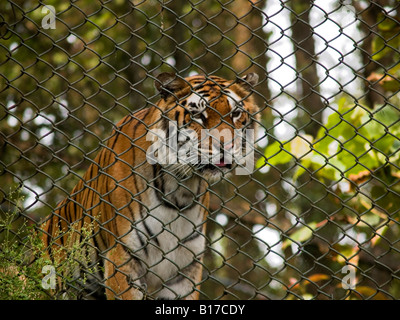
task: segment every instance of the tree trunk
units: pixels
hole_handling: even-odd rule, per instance
[[[360,76],[365,82],[365,103],[368,108],[373,109],[375,105],[384,103],[384,98],[385,94],[379,84],[379,81],[371,80],[369,77],[383,66],[389,64],[387,61],[379,61],[379,63],[372,58],[375,53],[373,51],[373,40],[379,33],[378,27],[379,23],[378,21],[380,13],[383,13],[383,6],[388,4],[386,0],[370,2],[365,10],[359,1],[353,1],[352,4],[361,20],[358,27],[364,36],[360,45],[363,67],[360,72]],[[390,57],[386,57],[386,60]]]
[[[317,76],[315,45],[313,35],[313,30],[310,24],[310,13],[312,6],[312,1],[306,0],[298,0],[287,3],[292,10],[291,16],[292,28],[292,40],[295,52],[296,64],[296,70],[298,73],[298,80],[300,84],[300,97],[298,100],[298,104],[301,109],[305,111],[304,121],[301,125],[307,134],[316,135],[320,126],[322,118],[322,112],[324,107],[318,87],[320,83],[318,75]]]

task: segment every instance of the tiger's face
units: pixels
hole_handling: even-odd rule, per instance
[[[179,178],[186,178],[195,175],[200,175],[208,180],[215,180],[237,168],[254,164],[253,153],[254,133],[258,110],[251,95],[251,87],[257,84],[258,76],[252,73],[237,81],[230,81],[217,77],[194,76],[183,79],[169,73],[162,73],[157,77],[156,86],[160,93],[162,98],[158,104],[161,116],[155,125],[158,144],[155,148],[159,163],[170,173]]]

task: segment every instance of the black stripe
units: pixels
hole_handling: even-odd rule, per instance
[[[62,220],[60,219],[65,219],[67,218],[66,214],[66,210],[65,208],[69,202],[65,202],[67,203],[60,209],[60,216],[58,220],[58,224],[60,232],[61,233],[57,236],[60,238],[61,245],[64,246],[65,246],[64,240],[65,234],[65,233],[62,229]],[[64,216],[65,218],[62,217]]]
[[[208,89],[203,89],[196,92],[203,95],[203,97],[207,97],[210,96],[210,90]]]
[[[135,141],[136,139],[136,132],[138,127],[141,122],[138,119],[137,122],[134,127],[132,133],[132,137]],[[132,163],[134,158],[135,160],[135,148],[136,144],[135,143],[133,148],[132,146]],[[150,112],[150,108],[146,110],[146,112],[141,120],[144,121],[149,113]],[[135,176],[133,176],[133,177],[135,184],[136,189],[139,194],[139,192],[138,187],[136,181]]]
[[[181,272],[171,279],[165,282],[166,287],[167,286],[176,284],[185,280],[193,279],[197,269],[199,269],[200,265],[196,260],[193,260],[190,264],[182,269]]]
[[[178,209],[179,207],[179,211],[185,211],[192,208],[193,207],[199,203],[197,203],[195,202],[193,198],[192,197],[193,201],[188,205],[180,205],[179,202],[178,198],[174,195],[175,201],[175,205]],[[196,199],[199,194],[200,189],[201,185],[201,183],[200,182],[197,186],[197,190],[196,193],[190,193],[193,194]]]
[[[118,137],[122,130],[123,126],[124,126],[130,123],[131,121],[136,120],[137,122],[133,128],[135,133],[137,127],[141,124],[144,119],[149,113],[151,109],[152,108],[148,108],[139,111],[129,116],[127,116],[125,117],[126,121],[123,122],[119,127],[114,129],[115,133],[115,139],[109,149],[114,150],[116,144],[118,139]],[[140,117],[140,114],[145,111],[145,113],[142,119],[141,119],[135,115],[138,114],[139,114]],[[134,134],[133,137],[134,139]]]
[[[176,210],[180,210],[181,208],[167,199],[163,198],[161,198],[161,201],[164,206],[168,208]]]
[[[140,124],[147,125],[144,123],[147,117],[150,113],[150,112],[152,109],[153,108],[149,108],[145,111],[147,112],[144,114],[142,119],[140,119],[142,121],[136,120],[139,122],[134,126],[136,127]],[[135,132],[136,134],[136,130],[135,128]],[[140,118],[136,118],[138,119]]]
[[[101,250],[102,244],[101,246],[98,240],[98,236],[104,245],[105,242],[101,235],[101,230],[99,227],[99,231],[95,234],[93,235],[92,240],[93,238],[94,248],[98,250],[98,252],[96,252],[96,255],[99,256],[99,254],[102,254]],[[102,275],[103,274],[103,270],[99,270],[99,273],[100,271]],[[103,259],[99,259],[101,262],[102,264],[103,260]]]
[[[156,196],[160,203],[169,208],[176,210],[180,209],[179,208],[171,202],[164,198],[165,194],[164,186],[165,184],[163,178],[163,173],[160,174],[160,167],[158,164],[154,164],[156,165],[153,165],[154,188],[154,193],[155,191]]]
[[[98,171],[102,170],[101,169],[101,164],[104,163],[104,158],[106,153],[106,149],[104,146],[100,153],[98,158],[98,162],[94,162],[92,165],[97,167]]]
[[[135,255],[129,248],[124,245],[122,245],[122,249],[129,255],[134,262],[136,267],[137,266],[138,266],[140,270],[135,269],[137,275],[139,276],[143,276],[143,273],[142,260]]]
[[[147,117],[152,109],[153,108],[148,108],[137,112],[132,115],[131,116],[131,121],[136,120],[136,122],[133,127],[132,134],[131,138],[130,138],[132,145],[133,143],[132,152],[132,160],[135,159],[135,148],[136,144],[135,143],[139,138],[140,137],[136,137],[136,133],[137,129],[141,124],[146,126],[146,129],[148,129],[146,124],[144,122]],[[144,112],[143,116],[141,117],[139,117],[143,114],[141,113]],[[136,116],[134,115],[138,114],[138,116]]]
[[[189,106],[192,111],[193,109],[198,110],[199,109],[197,104],[193,102],[191,102],[190,101]]]
[[[117,156],[115,150],[114,152],[115,147],[115,143],[116,145],[120,133],[117,131],[115,131],[115,136],[111,146],[110,147],[106,146],[104,147],[104,151],[103,156],[102,154],[103,159],[98,159],[100,160],[98,165],[99,167],[100,172],[104,172],[105,168],[106,166],[107,168],[110,164],[111,157],[114,156],[116,160]]]
[[[138,178],[134,176],[133,176],[135,188],[137,193],[136,195],[138,199],[138,203],[140,207],[139,211],[142,223],[143,223],[146,232],[149,240],[154,239],[156,243],[158,246],[160,245],[158,239],[154,235],[154,234],[146,222],[143,213],[144,207],[142,203],[141,191],[139,190],[138,183]],[[145,253],[147,255],[148,255],[148,251],[141,239],[139,236],[139,238],[141,242],[143,248],[144,246]],[[134,217],[132,209],[129,205],[128,207],[129,209],[133,217]],[[154,167],[153,169],[153,178],[154,176]]]
[[[176,206],[177,205],[173,203],[164,197],[166,197],[166,192],[165,188],[166,184],[165,179],[165,175],[163,172],[161,175],[162,184],[161,188],[162,192],[162,195],[161,196],[163,204],[170,208],[172,208],[176,210],[180,208]]]
[[[130,116],[130,121],[136,120],[136,123],[134,124],[132,134],[132,138],[135,139],[136,131],[138,126],[143,123],[145,119],[152,109],[153,108],[149,108],[141,110],[137,112],[136,112]],[[140,117],[142,113],[143,112],[144,112],[143,117]]]
[[[87,182],[86,180],[85,182],[89,183],[93,175],[93,169],[94,167],[93,162],[89,167],[89,168],[86,174],[85,175],[87,174],[88,176]]]
[[[146,243],[144,242],[141,236],[138,228],[134,226],[136,233],[137,236],[139,240],[141,246],[142,247],[138,249],[143,249],[146,256],[148,257],[148,251]]]
[[[168,140],[169,134],[169,118],[163,116],[161,120],[161,128],[165,133],[166,131],[167,138]]]
[[[73,208],[72,212],[73,210],[72,214],[69,209],[69,212],[68,210],[70,219],[69,221],[72,223],[76,222],[77,220],[77,214],[78,208],[77,210],[77,205],[76,201],[73,201]]]
[[[94,162],[90,165],[91,169],[89,179],[91,181],[91,185],[93,189],[97,191],[98,186],[99,174],[99,168],[98,164]],[[104,149],[102,149],[100,153],[100,157],[104,151]]]
[[[214,82],[209,82],[205,83],[202,85],[196,88],[195,87],[196,91],[199,90],[207,90],[208,92],[209,88],[213,88],[218,87],[219,89],[222,85],[222,82],[221,84],[216,81],[212,81]]]
[[[192,86],[194,85],[203,84],[203,85],[205,84],[207,80],[203,77],[201,78],[197,78],[193,79],[192,78],[190,82]]]
[[[205,235],[202,233],[203,227],[203,225],[200,225],[200,226],[195,229],[197,230],[194,230],[192,234],[191,234],[187,237],[181,240],[180,243],[183,244],[191,241],[198,238],[199,237]]]
[[[115,146],[116,142],[117,144],[118,137],[120,133],[120,130],[119,129],[115,129],[115,137],[113,142],[112,143],[111,147],[108,149],[114,150]]]
[[[147,247],[145,242],[142,238],[137,227],[133,226],[133,227],[135,230],[141,246],[141,249],[143,249],[146,255],[147,257],[148,255]],[[135,215],[131,206],[129,205],[132,203],[129,203],[128,208],[129,211],[131,215],[132,219],[133,222],[135,218]],[[127,194],[125,192],[125,200],[127,204],[129,201],[130,201]],[[140,202],[139,205],[140,206],[141,206]]]
[[[143,214],[143,212],[142,209],[140,213],[142,221],[146,231],[148,234],[150,240],[154,240],[157,246],[160,247],[160,244],[158,239],[154,234],[150,228],[147,224],[145,220]]]
[[[154,186],[155,193],[159,201],[162,202],[162,199],[159,193],[160,193],[159,172],[159,164],[155,164],[151,166],[153,167],[153,168]]]
[[[158,246],[160,245],[158,240],[154,235],[154,234],[151,229],[146,222],[144,217],[143,212],[144,206],[140,203],[142,202],[138,202],[138,203],[140,207],[139,211],[141,220],[140,222],[144,223],[143,224],[148,237],[149,241],[153,239],[155,240],[155,241]],[[147,256],[148,254],[147,246],[140,236],[137,228],[135,228],[141,244]],[[132,208],[130,207],[132,206],[128,206],[128,208],[133,218],[134,218],[134,213]],[[125,200],[128,202],[129,200],[130,199]],[[135,183],[136,185],[136,180]],[[135,221],[138,222],[140,221]]]
[[[187,115],[190,115],[190,113],[186,108],[184,111],[184,116],[183,123],[180,125],[185,126],[187,122],[186,121]]]

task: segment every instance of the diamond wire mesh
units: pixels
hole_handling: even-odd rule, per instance
[[[211,202],[208,208],[207,228],[202,277],[199,289],[201,299],[399,299],[399,144],[400,5],[398,1],[291,1],[261,0],[179,2],[175,1],[112,1],[96,2],[84,0],[78,2],[54,1],[8,1],[0,14],[0,73],[1,77],[0,100],[0,211],[1,269],[6,271],[3,276],[2,298],[42,298],[52,294],[41,287],[42,272],[34,259],[36,245],[29,238],[30,226],[41,229],[41,221],[53,213],[59,202],[69,195],[97,154],[111,139],[110,132],[124,115],[155,105],[159,97],[154,88],[155,75],[163,71],[172,71],[183,77],[197,73],[233,79],[254,71],[260,75],[259,84],[252,89],[260,110],[259,130],[256,135],[256,166],[252,175],[224,177],[210,187]],[[16,290],[5,285],[7,277],[15,278],[16,273],[25,285],[33,279],[26,296],[15,296]],[[80,292],[82,282],[89,282],[90,276],[78,275],[78,281],[67,280],[66,292]],[[153,299],[156,295],[139,286],[144,298]],[[51,13],[45,5],[54,5],[55,21],[51,20]],[[124,208],[114,207],[117,217]],[[107,288],[102,278],[93,279]],[[139,287],[132,278],[129,285]],[[82,263],[78,257],[73,257],[74,262]],[[67,297],[59,293],[56,298]]]

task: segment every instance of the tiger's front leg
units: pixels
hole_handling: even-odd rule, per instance
[[[116,247],[111,249],[106,255],[104,266],[105,266],[105,272],[106,296],[108,300],[120,299],[125,300],[141,300],[144,298],[143,293],[138,289],[134,287],[140,287],[140,282],[138,279],[140,276],[141,266],[140,262],[130,255],[127,251],[121,244],[117,244]]]
[[[202,261],[193,261],[191,264],[181,270],[175,277],[168,281],[163,284],[163,289],[157,294],[157,298],[162,299],[166,299],[170,300],[173,299],[182,298],[186,300],[199,300],[199,295],[200,283],[202,276]]]

